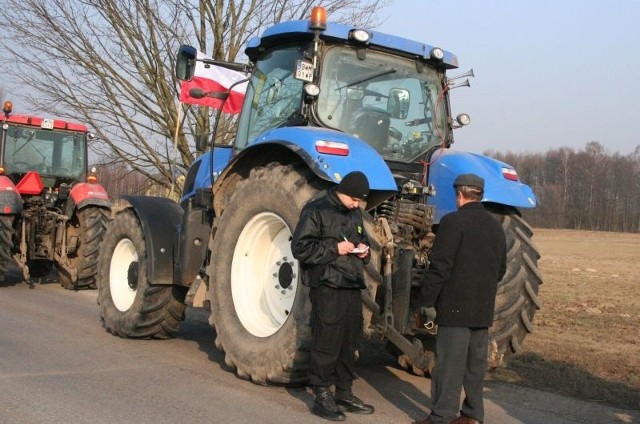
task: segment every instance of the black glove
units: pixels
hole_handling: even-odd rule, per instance
[[[420,313],[423,318],[426,322],[432,322],[436,320],[437,314],[436,309],[433,307],[426,307],[422,306],[421,308],[420,306]]]

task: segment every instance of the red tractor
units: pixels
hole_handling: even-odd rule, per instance
[[[95,288],[98,251],[110,214],[110,199],[105,190],[87,170],[87,142],[92,136],[84,125],[58,120],[21,115],[12,115],[12,102],[5,102],[3,107],[4,117],[0,134],[0,281],[4,280],[12,259],[21,270],[25,281],[48,274],[55,265],[61,285],[67,289]]]

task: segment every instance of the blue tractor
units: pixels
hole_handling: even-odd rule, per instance
[[[537,295],[542,280],[537,265],[539,254],[531,239],[533,233],[518,210],[536,206],[535,196],[510,165],[479,155],[452,150],[453,130],[468,122],[467,115],[450,116],[449,90],[466,83],[445,74],[458,66],[456,56],[441,49],[400,37],[326,21],[326,11],[315,7],[308,21],[291,21],[274,25],[245,47],[250,64],[232,64],[199,58],[194,47],[182,46],[177,55],[176,72],[180,80],[191,80],[197,60],[246,71],[250,77],[233,145],[208,147],[189,169],[179,204],[168,199],[128,195],[113,203],[114,214],[102,244],[98,275],[100,316],[107,331],[126,338],[167,338],[176,332],[185,315],[185,304],[208,307],[217,347],[225,352],[225,362],[240,377],[261,384],[300,384],[306,381],[310,341],[308,288],[302,283],[299,265],[291,253],[290,240],[303,205],[356,169],[366,173],[372,190],[366,205],[366,227],[372,243],[372,259],[366,268],[367,290],[362,292],[365,336],[383,340],[402,366],[421,375],[430,369],[435,332],[418,320],[420,282],[441,217],[456,208],[452,182],[460,173],[476,173],[486,180],[485,206],[503,226],[508,242],[508,270],[497,293],[494,325],[490,332],[490,365],[494,367],[519,350],[540,304]],[[223,99],[224,93],[203,93]]]

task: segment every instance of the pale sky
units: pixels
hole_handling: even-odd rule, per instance
[[[476,77],[470,80],[472,88],[459,88],[451,92],[452,114],[467,112],[473,120],[469,126],[456,130],[454,149],[480,153],[491,148],[500,152],[543,152],[559,147],[582,149],[589,141],[598,141],[610,153],[630,154],[640,145],[640,130],[638,115],[640,111],[640,0],[395,0],[393,5],[380,14],[388,17],[378,30],[444,48],[457,56],[460,68],[449,73],[452,77],[473,68]]]
[[[458,88],[451,92],[453,116],[465,111],[472,117],[471,125],[456,131],[454,149],[481,153],[490,149],[502,152],[543,152],[559,147],[583,148],[589,141],[597,141],[611,153],[630,154],[640,145],[640,128],[637,115],[640,111],[640,0],[395,0],[390,7],[380,12],[380,19],[387,18],[378,30],[444,48],[458,57],[460,68],[449,73],[452,77],[473,68],[475,75],[471,80],[471,88]],[[10,86],[4,86],[6,97],[13,94]],[[20,99],[12,96],[17,114]]]

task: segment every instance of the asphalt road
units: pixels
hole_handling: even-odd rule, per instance
[[[214,348],[214,333],[207,323],[205,311],[190,309],[176,339],[162,341],[124,340],[108,334],[100,325],[95,291],[68,292],[56,284],[34,285],[16,283],[18,276],[12,274],[0,287],[0,424],[77,423],[155,423],[259,423],[264,424],[327,423],[309,413],[312,402],[311,392],[306,388],[261,387],[235,377],[224,364],[223,355]],[[355,384],[353,392],[376,407],[376,412],[369,416],[348,415],[347,423],[408,423],[427,414],[429,401],[429,379],[408,374],[397,368],[394,359],[377,344],[364,345],[358,367],[360,377]],[[559,424],[584,423],[640,423],[639,411],[624,411],[508,384],[488,381],[486,385],[486,424],[536,423]]]

